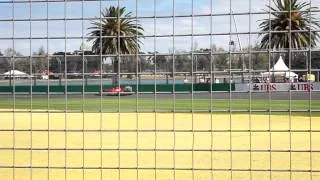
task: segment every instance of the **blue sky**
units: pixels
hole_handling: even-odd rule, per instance
[[[100,1],[87,1],[83,3],[84,7],[82,12],[82,1],[78,2],[50,2],[48,8],[48,18],[64,18],[64,11],[67,18],[76,18],[87,17],[92,17],[99,16],[100,5]],[[8,22],[0,21],[0,38],[5,38],[12,37],[13,33],[15,37],[32,37],[47,38],[47,21],[25,21],[16,21],[14,24],[14,32],[12,22]],[[211,17],[198,17],[193,19],[194,23],[193,30],[193,34],[206,34],[211,32],[210,24],[212,25],[212,33],[226,33],[230,31],[230,16],[214,16],[211,23],[210,23]],[[30,8],[30,3],[14,3],[14,19],[18,20],[31,18],[32,19],[40,19],[47,18],[47,3],[32,3]],[[138,0],[137,9],[136,8],[136,0],[128,0],[124,1],[120,1],[120,6],[124,6],[136,16],[136,11],[139,16],[153,16],[155,5],[153,0]],[[66,22],[66,33],[67,37],[81,36],[88,33],[87,29],[90,25],[90,21],[71,20]],[[156,19],[156,35],[168,35],[173,33],[173,18]],[[156,0],[156,16],[169,16],[173,14],[173,0]],[[191,34],[192,29],[191,22],[191,18],[176,18],[174,34]],[[64,37],[65,33],[64,20],[58,21],[49,21],[48,35],[55,38]],[[190,15],[192,12],[192,0],[175,0],[175,15]],[[193,14],[208,14],[211,10],[210,6],[211,0],[194,0]],[[212,0],[212,13],[229,13],[229,0]],[[164,37],[156,38],[156,50],[162,52],[168,52],[173,46],[172,38]],[[238,27],[238,32],[248,32],[250,28],[249,15],[240,15],[235,17]],[[190,50],[192,42],[190,36],[184,37],[175,37],[175,49],[180,50]],[[232,0],[232,11],[241,13],[249,11],[249,4],[250,0]],[[12,19],[13,4],[9,3],[0,3],[0,20]],[[57,51],[64,51],[65,47],[65,39],[51,39],[48,41],[49,47],[49,53]],[[30,40],[15,40],[15,44],[14,48],[25,55],[30,55]],[[210,47],[210,36],[195,36],[193,39],[193,45],[196,42],[198,48],[206,48]],[[139,19],[145,30],[145,35],[154,35],[154,19]],[[212,44],[226,48],[228,47],[229,35],[212,36]],[[262,10],[268,2],[268,0],[251,0],[251,12],[258,12]],[[145,38],[143,41],[142,50],[146,52],[155,50],[154,38]],[[47,50],[47,39],[32,40],[31,45],[31,52],[36,51],[41,45]],[[75,40],[67,40],[66,45],[67,52],[79,49],[82,39]],[[251,21],[251,31],[257,31],[259,19],[265,18],[265,15],[253,15]],[[10,40],[0,40],[0,50],[3,51],[14,43]],[[240,35],[241,42],[243,46],[249,45],[249,35]],[[112,5],[117,5],[118,1],[101,1],[102,8]],[[251,35],[251,44],[257,42],[257,35]],[[320,0],[312,0],[313,6],[320,6]],[[232,21],[232,31],[235,32],[234,25]],[[232,40],[236,40],[236,36],[232,36]]]

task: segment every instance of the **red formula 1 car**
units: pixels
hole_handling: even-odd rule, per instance
[[[99,94],[101,95],[112,96],[116,96],[120,95],[121,96],[132,95],[133,93],[132,88],[129,86],[125,86],[127,87],[114,87],[107,89],[103,89],[101,93]]]

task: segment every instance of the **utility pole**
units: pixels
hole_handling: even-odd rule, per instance
[[[88,80],[87,71],[88,66],[87,68],[88,63],[86,58],[84,57],[83,59],[85,63],[84,71],[86,72],[84,72],[85,76],[85,85],[87,88],[88,84]]]
[[[233,11],[231,11],[234,23],[237,36],[237,40],[239,44],[239,49],[241,53],[242,49],[242,46],[239,34],[238,33],[238,29],[236,20],[234,14],[233,16]],[[242,54],[240,54],[240,58],[242,62],[242,66],[241,79],[242,83],[244,83],[244,72],[246,68],[245,62],[243,57],[242,59]]]
[[[62,85],[61,78],[61,59],[60,61],[59,57],[57,57],[58,66],[60,67],[58,67],[59,71],[58,70],[59,78],[59,85],[61,86]]]

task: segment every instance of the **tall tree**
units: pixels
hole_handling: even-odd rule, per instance
[[[46,59],[47,54],[46,51],[45,51],[43,46],[41,46],[38,50],[37,52],[33,52],[33,55],[36,56],[38,56],[33,58],[33,72],[39,73],[44,72],[47,70],[48,65],[47,58]]]
[[[4,55],[6,56],[5,60],[7,65],[6,70],[6,71],[13,70],[17,70],[24,71],[28,73],[30,72],[26,71],[29,69],[27,68],[26,67],[27,62],[26,64],[27,59],[22,57],[23,55],[12,48],[7,48],[6,50],[5,48]]]
[[[22,57],[23,55],[12,48],[6,48],[4,52],[4,56],[6,56],[4,59],[3,64],[5,67],[5,71],[16,70],[24,71],[27,64],[26,65],[26,60],[23,58]],[[10,88],[12,85],[12,78],[10,73],[9,82]],[[29,73],[26,71],[25,71],[25,72]]]
[[[90,29],[92,31],[88,34],[92,37],[88,40],[93,42],[92,51],[96,54],[111,54],[115,55],[124,54],[135,54],[139,52],[141,42],[139,36],[143,35],[144,30],[137,20],[132,18],[132,12],[126,13],[125,7],[116,7],[112,6],[105,9],[101,14],[102,19],[92,21]],[[116,75],[113,79],[113,84],[117,84],[120,78],[118,70],[119,61],[118,57],[113,57],[113,67],[114,73],[117,73],[117,78]]]
[[[1,53],[1,49],[0,51],[0,73],[4,73],[5,69],[7,65],[5,64],[7,63],[5,58],[1,57],[2,56],[4,55]]]
[[[319,37],[319,33],[314,30],[319,30],[320,25],[317,17],[313,16],[315,15],[313,11],[318,10],[318,7],[312,7],[309,2],[305,2],[298,0],[273,0],[273,5],[267,5],[267,12],[271,11],[271,19],[267,18],[262,20],[259,26],[262,32],[277,31],[281,31],[283,32],[261,33],[262,38],[261,43],[261,48],[279,49],[288,48],[295,48],[299,49],[316,46]],[[294,31],[289,34],[289,30]],[[291,44],[290,41],[290,36],[291,38]],[[282,31],[286,31],[285,33]]]

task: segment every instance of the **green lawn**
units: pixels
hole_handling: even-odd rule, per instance
[[[170,112],[174,110],[181,111],[189,111],[193,110],[208,111],[211,109],[215,111],[223,111],[231,109],[232,110],[249,110],[251,104],[251,110],[267,110],[269,109],[277,111],[288,111],[290,108],[290,104],[289,100],[272,100],[269,104],[269,100],[252,100],[250,105],[250,100],[233,100],[229,104],[229,100],[203,99],[193,99],[193,103],[191,99],[175,99],[175,103],[173,99],[157,99],[155,102],[153,98],[139,98],[138,103],[135,98],[125,98],[121,97],[119,102],[118,97],[103,97],[102,102],[99,97],[87,98],[83,102],[81,98],[69,98],[66,102],[64,98],[49,99],[51,100],[37,98],[32,100],[32,109],[47,109],[49,104],[50,110],[83,110],[87,112],[99,112],[101,108],[106,112],[118,112],[120,107],[121,112],[133,112],[137,110],[142,111],[154,111],[155,109],[158,111],[165,111]],[[291,100],[291,110],[295,111],[304,110],[309,110],[309,100]],[[31,103],[30,99],[15,99],[15,109],[31,109]],[[12,109],[14,104],[13,98],[0,99],[0,109]],[[311,110],[320,110],[320,101],[315,100],[311,102]]]

